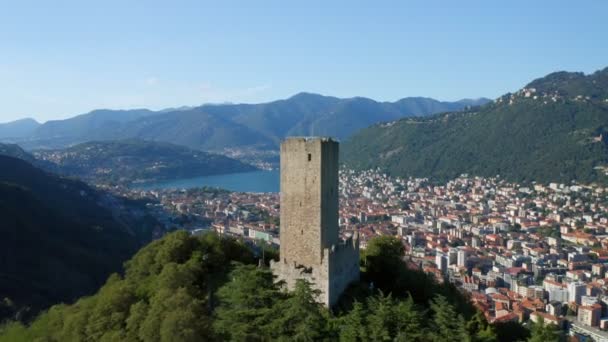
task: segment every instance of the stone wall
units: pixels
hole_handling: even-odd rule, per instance
[[[360,273],[359,262],[359,238],[356,234],[355,236],[330,247],[325,249],[323,257],[318,265],[308,268],[297,264],[296,262],[288,263],[283,260],[277,262],[271,261],[271,268],[276,276],[278,281],[284,281],[287,289],[292,290],[295,286],[297,280],[302,279],[311,283],[311,287],[320,291],[317,300],[329,307],[336,304],[344,290],[353,282],[358,281]]]
[[[360,273],[359,250],[359,236],[355,235],[347,240],[335,245],[329,250],[329,273],[328,296],[326,305],[331,306],[336,303],[343,292],[351,283],[359,280]]]

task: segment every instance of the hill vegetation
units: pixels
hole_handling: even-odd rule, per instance
[[[294,292],[285,292],[275,283],[268,268],[255,266],[255,257],[242,242],[210,234],[195,237],[182,230],[168,235],[143,248],[127,263],[124,276],[113,274],[95,296],[82,298],[76,304],[54,306],[28,326],[18,323],[9,323],[0,330],[0,341],[30,341],[39,339],[49,341],[201,341],[265,341],[269,340],[298,341],[467,341],[494,341],[498,339],[525,339],[529,333],[520,326],[507,330],[504,336],[498,336],[506,330],[486,323],[482,315],[475,313],[463,297],[452,287],[437,284],[421,272],[408,270],[401,261],[402,246],[398,240],[386,237],[370,240],[370,247],[362,259],[364,279],[345,295],[340,305],[331,312],[315,302],[315,293],[306,282],[300,282]],[[534,328],[532,337],[541,335],[548,341],[556,340],[558,335],[551,326]],[[371,280],[378,284],[378,289],[370,289]]]
[[[54,163],[61,174],[77,177],[97,183],[130,183],[136,181],[151,181],[250,171],[255,170],[255,167],[224,156],[190,149],[185,147],[166,143],[137,140],[119,140],[121,141],[90,142],[59,150],[40,150],[34,152],[35,156],[42,160]]]
[[[99,288],[110,273],[120,271],[122,263],[132,255],[142,244],[150,239],[157,222],[144,214],[138,203],[120,199],[98,191],[81,182],[61,178],[45,172],[20,159],[0,155],[0,269],[0,320],[10,317],[19,320],[28,320],[40,310],[59,302],[70,302]]]
[[[327,135],[339,138],[345,138],[360,129],[375,123],[415,115],[426,115],[439,112],[460,110],[468,106],[488,102],[484,99],[443,102],[427,98],[405,98],[396,102],[378,102],[362,97],[344,99],[307,93],[300,93],[288,99],[259,104],[236,104],[204,105],[193,108],[186,107],[155,112],[146,110],[117,111],[113,110],[99,110],[64,120],[50,121],[35,129],[33,133],[11,142],[17,142],[26,149],[47,148],[60,148],[89,141],[102,140],[139,139],[169,142],[197,149],[217,151],[232,148],[276,149],[280,140],[290,135]]]
[[[30,163],[33,164],[37,162],[36,158],[32,155],[24,150],[17,144],[4,144],[0,143],[0,155],[3,155],[16,158],[21,159]]]
[[[606,172],[608,165],[608,68],[587,76],[577,73],[555,73],[534,81],[514,94],[506,94],[490,104],[462,112],[441,114],[424,118],[409,118],[376,125],[359,132],[343,144],[343,159],[347,165],[359,169],[380,168],[394,175],[405,176],[428,177],[439,180],[451,179],[463,173],[482,176],[500,175],[512,181],[569,182],[573,180],[584,182],[607,182]]]

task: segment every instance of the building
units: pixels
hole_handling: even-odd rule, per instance
[[[443,274],[447,273],[448,263],[448,258],[445,254],[441,252],[437,252],[435,258],[435,262],[439,271]]]
[[[599,326],[601,313],[601,304],[595,304],[590,306],[580,306],[578,309],[578,313],[577,317],[578,321],[586,325],[591,326]]]
[[[580,304],[581,304],[581,298],[586,292],[586,284],[582,282],[573,282],[569,284],[568,285],[568,301],[573,303]]]
[[[547,325],[548,324],[553,324],[557,326],[558,328],[562,328],[563,326],[563,319],[558,317],[558,316],[547,313],[541,312],[534,312],[530,313],[530,320],[535,323],[539,322],[541,317],[543,320],[543,324]]]
[[[462,248],[458,250],[457,255],[457,266],[462,267],[467,267],[468,254],[468,250]]]
[[[569,298],[569,294],[567,289],[552,289],[548,291],[549,293],[549,300],[552,301],[559,301],[557,302],[567,303]]]
[[[555,316],[559,316],[561,315],[562,307],[562,303],[558,301],[552,301],[547,304],[545,309],[548,314]]]
[[[604,268],[602,264],[593,264],[592,267],[592,274],[598,276],[602,276],[604,272]]]
[[[579,303],[583,306],[590,306],[594,304],[598,303],[598,298],[594,296],[581,296],[581,303]]]
[[[283,280],[289,289],[293,289],[298,279],[308,280],[320,293],[318,300],[328,306],[334,305],[345,288],[351,283],[359,279],[359,239],[357,234],[345,241],[339,240],[338,211],[338,143],[329,138],[297,138],[287,138],[281,145],[281,153],[280,242],[280,261],[271,263],[271,268],[279,280]]]
[[[451,265],[457,264],[458,252],[458,250],[454,248],[450,248],[448,254],[448,264]]]

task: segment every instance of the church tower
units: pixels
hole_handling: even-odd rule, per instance
[[[280,261],[270,265],[280,280],[284,280],[290,289],[294,287],[297,279],[306,279],[317,289],[321,290],[319,301],[329,306],[334,304],[348,284],[359,279],[359,246],[358,235],[346,241],[339,240],[338,211],[338,171],[339,167],[338,160],[339,156],[338,143],[329,138],[298,138],[287,138],[281,145],[281,186]]]

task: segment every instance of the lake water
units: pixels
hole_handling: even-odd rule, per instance
[[[205,186],[222,188],[227,190],[239,192],[279,192],[280,186],[280,174],[279,170],[275,170],[269,171],[262,170],[250,172],[207,176],[150,183],[136,184],[132,187],[146,190],[176,188],[176,189],[201,187]]]

